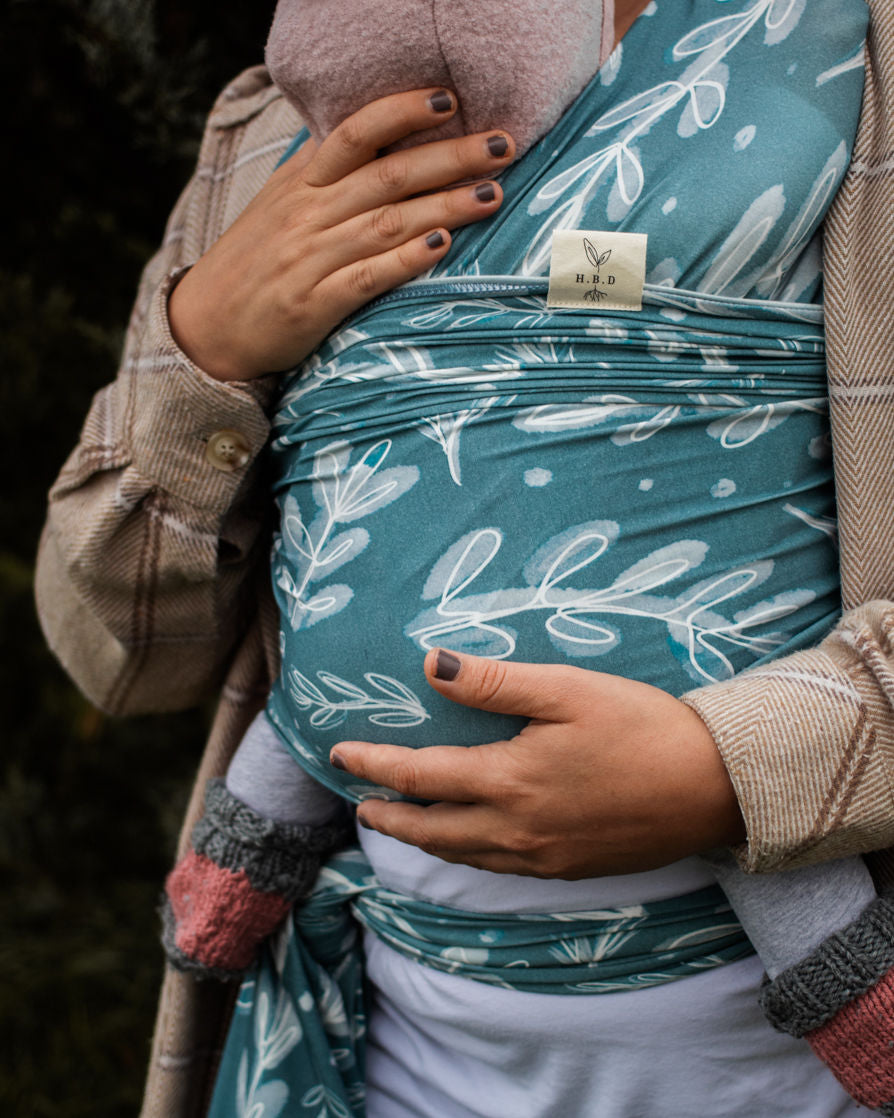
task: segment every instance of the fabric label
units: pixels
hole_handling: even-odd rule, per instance
[[[564,230],[553,233],[549,287],[546,306],[572,308],[614,310],[641,310],[645,277],[647,238],[645,234],[579,230]]]

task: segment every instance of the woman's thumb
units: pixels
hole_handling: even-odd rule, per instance
[[[483,658],[436,648],[427,653],[424,667],[429,683],[442,695],[464,705],[496,713],[509,714],[549,721],[564,721],[569,717],[567,672],[575,670],[553,665],[535,664]]]

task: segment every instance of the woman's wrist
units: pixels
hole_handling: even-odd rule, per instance
[[[210,338],[205,336],[201,326],[202,322],[208,323],[210,317],[206,309],[202,307],[196,297],[196,280],[190,280],[192,273],[187,271],[169,294],[167,310],[169,327],[174,342],[191,363],[213,379],[224,381],[248,380],[253,376],[244,369],[237,368],[225,346],[214,345]]]

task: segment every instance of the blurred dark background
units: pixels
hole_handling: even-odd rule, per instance
[[[105,1118],[137,1114],[162,963],[155,910],[162,880],[171,862],[179,819],[203,741],[208,712],[124,721],[104,718],[78,695],[44,647],[32,604],[32,571],[47,489],[71,448],[94,391],[113,378],[126,321],[141,267],[159,241],[167,213],[192,170],[204,118],[220,88],[243,67],[260,62],[273,2],[254,5],[196,0],[8,0],[0,10],[5,118],[4,231],[0,253],[0,318],[4,484],[0,493],[0,610],[4,727],[0,797],[0,1114],[17,1118]]]

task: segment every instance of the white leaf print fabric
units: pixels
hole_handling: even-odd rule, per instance
[[[608,64],[547,137],[501,177],[506,201],[492,220],[457,232],[450,254],[429,276],[371,304],[341,328],[288,380],[275,421],[274,461],[281,526],[271,563],[282,623],[283,666],[266,712],[299,763],[350,801],[387,793],[332,770],[328,749],[343,737],[464,746],[513,735],[521,721],[458,707],[431,691],[421,671],[422,651],[440,644],[496,656],[591,666],[646,681],[676,694],[816,641],[840,610],[824,375],[818,229],[849,158],[861,93],[860,55],[866,12],[857,0],[655,0]],[[497,985],[556,984],[581,995],[667,982],[673,967],[714,968],[743,950],[737,927],[711,898],[670,900],[660,932],[650,909],[608,914],[542,913],[525,922],[453,914],[377,887],[364,856],[354,849],[323,870],[315,899],[242,990],[211,1114],[274,1118],[281,1113],[344,1117],[363,1114],[361,958],[347,904],[375,934],[411,959]],[[643,312],[547,311],[544,296],[552,231],[571,228],[648,233],[648,277]],[[655,966],[628,961],[647,934]],[[337,894],[331,911],[315,900]]]

